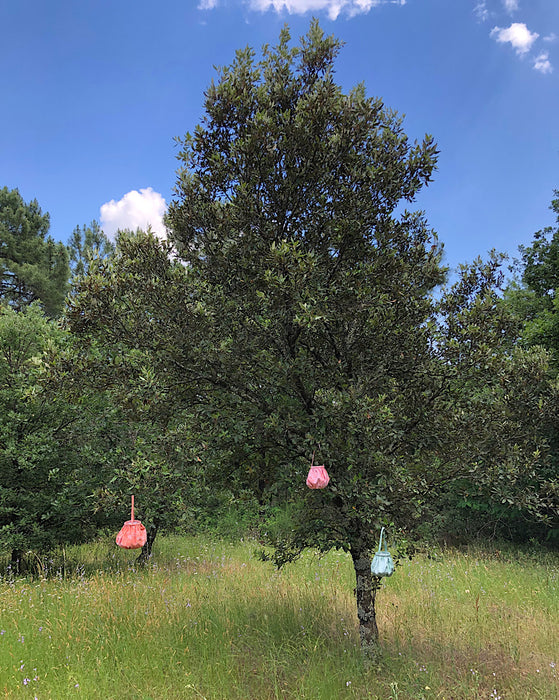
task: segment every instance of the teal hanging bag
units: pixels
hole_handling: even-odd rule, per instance
[[[378,577],[390,576],[394,573],[395,569],[394,563],[390,554],[386,548],[386,537],[384,533],[385,528],[383,527],[381,531],[378,550],[375,554],[371,564],[371,574]],[[383,536],[384,538],[384,550],[383,547]]]

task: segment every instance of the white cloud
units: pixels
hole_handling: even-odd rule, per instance
[[[518,10],[519,4],[518,0],[503,0],[503,4],[507,12],[511,13],[517,10]]]
[[[209,10],[213,9],[217,6],[218,2],[218,0],[200,0],[199,5],[198,3],[197,9],[202,10]]]
[[[546,52],[541,52],[536,58],[534,62],[534,69],[544,74],[552,73],[553,68],[549,60],[549,54]]]
[[[166,210],[166,203],[164,198],[150,187],[142,189],[130,191],[117,201],[112,200],[102,205],[100,211],[101,228],[109,238],[113,239],[119,229],[128,229],[135,230],[139,228],[146,229],[149,225],[157,236],[166,238],[166,231],[163,221],[163,216]]]
[[[497,42],[502,43],[509,42],[520,56],[527,53],[536,39],[538,38],[539,34],[530,32],[524,23],[513,23],[507,28],[494,27],[490,34]]]
[[[543,41],[551,43],[552,42],[556,41],[557,37],[557,35],[553,33],[552,33],[548,35],[544,37],[543,36]]]

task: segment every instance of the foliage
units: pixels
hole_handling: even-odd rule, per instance
[[[555,227],[550,226],[536,232],[530,246],[519,246],[521,260],[516,262],[515,269],[519,279],[510,283],[505,292],[503,303],[517,318],[519,326],[519,345],[530,348],[546,348],[551,358],[549,382],[555,398],[557,394],[557,371],[559,367],[559,317],[558,310],[559,298],[557,294],[559,279],[559,225]],[[544,530],[532,524],[527,531],[535,531],[540,538],[547,537],[559,543],[559,514],[557,506],[559,499],[559,444],[557,440],[557,415],[555,407],[551,406],[549,411],[542,415],[542,431],[550,445],[550,453],[547,459],[542,459],[539,469],[544,491],[543,496],[548,502],[547,513],[550,529]],[[550,208],[556,215],[559,224],[559,190],[556,190]]]
[[[92,536],[98,524],[89,514],[89,499],[96,476],[86,450],[80,449],[84,437],[78,427],[81,415],[78,407],[69,405],[63,397],[48,388],[42,381],[46,374],[45,360],[47,353],[65,342],[65,334],[52,322],[45,318],[37,304],[33,303],[16,313],[9,305],[0,308],[0,549],[10,551],[16,560],[29,550],[45,551],[60,543],[80,542]]]
[[[559,286],[559,226],[555,230],[550,225],[534,234],[534,239],[532,245],[519,247],[522,259],[522,281],[528,288],[533,290],[538,298],[549,300],[554,299],[556,295],[556,291]],[[554,191],[555,198],[551,203],[550,208],[557,216],[559,225],[559,190]]]
[[[169,219],[177,248],[190,267],[206,312],[211,317],[213,338],[206,360],[214,376],[228,378],[220,398],[227,403],[228,434],[246,436],[253,444],[255,476],[283,492],[304,479],[304,470],[314,450],[336,478],[328,497],[314,493],[307,512],[319,520],[334,519],[330,527],[311,527],[307,541],[348,547],[348,527],[356,540],[368,531],[352,513],[370,512],[371,501],[378,503],[370,523],[377,523],[384,504],[367,473],[390,472],[390,444],[399,386],[414,373],[415,338],[405,332],[406,321],[414,328],[426,320],[433,303],[428,293],[445,275],[438,265],[440,249],[420,216],[406,213],[399,222],[389,216],[400,199],[411,199],[423,181],[428,180],[435,163],[435,148],[428,137],[422,145],[409,146],[397,116],[383,109],[381,101],[367,99],[361,86],[345,96],[333,81],[333,62],[340,45],[313,25],[300,50],[289,48],[286,29],[276,50],[265,49],[263,61],[255,66],[252,50],[239,51],[234,65],[223,70],[220,81],[207,91],[205,123],[184,140],[178,184],[180,199],[171,207]],[[401,337],[380,333],[400,320]],[[366,447],[370,437],[378,446],[373,456]],[[365,549],[372,543],[365,534]]]
[[[115,245],[104,233],[101,229],[98,222],[94,220],[89,226],[84,225],[83,228],[77,226],[74,230],[69,240],[68,245],[71,272],[75,276],[82,276],[86,274],[93,259],[110,257],[114,253]]]
[[[17,189],[11,190],[5,187],[0,190],[0,297],[18,310],[34,301],[39,301],[47,314],[52,317],[60,314],[63,308],[69,277],[68,253],[64,243],[57,243],[48,235],[49,225],[49,214],[43,214],[36,200],[26,204]]]
[[[559,342],[559,324],[557,310],[558,299],[557,292],[559,281],[559,225],[555,229],[550,226],[535,232],[531,245],[518,247],[522,258],[513,266],[519,278],[506,289],[505,302],[514,311],[522,325],[521,342],[526,346],[542,345],[551,353],[555,370],[557,370]],[[556,190],[550,208],[556,215],[559,224],[559,190]]]
[[[186,293],[188,272],[183,265],[171,257],[171,247],[149,232],[121,232],[113,257],[92,260],[87,274],[76,280],[66,315],[67,326],[76,341],[66,356],[58,358],[58,371],[68,379],[77,379],[79,391],[101,392],[120,415],[120,437],[114,448],[116,458],[104,497],[106,507],[112,507],[127,494],[135,493],[140,517],[156,528],[191,527],[208,495],[211,470],[207,448],[193,431],[199,397],[190,360],[193,350],[197,346],[199,314]]]

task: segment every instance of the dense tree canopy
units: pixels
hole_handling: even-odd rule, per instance
[[[557,389],[557,373],[559,366],[559,190],[555,190],[550,208],[557,216],[557,226],[548,226],[534,233],[531,244],[519,247],[520,259],[513,268],[519,277],[506,288],[503,303],[516,317],[519,328],[519,344],[525,347],[541,347],[547,349],[551,356],[550,384]],[[557,436],[558,418],[556,410],[551,410],[548,416],[542,416],[542,430],[550,445],[550,454],[540,463],[539,474],[543,480],[542,495],[547,504],[546,513],[547,529],[541,534],[548,539],[559,541],[559,447]],[[541,526],[534,531],[538,534],[542,532]],[[534,532],[533,524],[528,531]]]
[[[550,351],[556,368],[559,361],[559,316],[558,312],[559,296],[556,292],[559,288],[559,191],[555,191],[555,196],[550,207],[557,216],[557,227],[550,226],[535,232],[531,245],[519,247],[521,258],[514,267],[520,278],[507,289],[506,302],[516,314],[522,326],[522,343],[529,346],[541,345]]]
[[[77,381],[74,391],[102,392],[106,399],[121,410],[120,438],[113,447],[117,457],[108,491],[112,501],[132,491],[152,537],[159,527],[173,527],[189,522],[202,497],[210,504],[213,500],[204,479],[212,472],[200,440],[194,438],[201,433],[200,422],[207,419],[197,414],[200,398],[191,357],[198,352],[200,317],[188,295],[188,272],[182,264],[171,256],[172,247],[149,232],[121,232],[113,256],[92,260],[87,274],[75,280],[66,315],[66,324],[76,340],[66,354],[57,358],[57,371],[65,386]]]
[[[0,189],[0,296],[17,310],[34,301],[39,301],[49,317],[61,314],[68,285],[69,274],[68,253],[66,246],[62,243],[56,243],[48,233],[50,223],[48,214],[43,214],[36,200],[26,204],[18,191],[5,188]]]
[[[37,304],[33,303],[17,312],[8,305],[0,305],[0,550],[11,551],[14,562],[19,562],[26,551],[45,552],[60,543],[83,541],[94,534],[98,523],[91,512],[91,496],[95,487],[95,479],[100,476],[95,469],[95,460],[90,459],[95,443],[84,446],[92,431],[83,421],[84,414],[79,405],[71,405],[56,390],[48,391],[46,356],[65,341],[65,335],[53,322],[46,319]]]

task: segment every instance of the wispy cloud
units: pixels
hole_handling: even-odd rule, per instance
[[[510,43],[515,50],[519,55],[523,55],[529,52],[533,44],[540,34],[530,32],[525,23],[513,23],[507,28],[494,27],[489,35],[500,43]]]
[[[166,203],[161,194],[149,187],[144,189],[130,191],[117,201],[112,200],[102,205],[100,211],[101,228],[109,238],[114,239],[118,230],[128,229],[135,230],[139,228],[146,229],[149,225],[155,233],[162,238],[166,237],[166,231],[163,221],[163,217],[166,210]]]
[[[488,11],[486,0],[481,0],[474,6],[474,14],[476,15],[477,19],[483,22],[487,20],[489,16],[489,9]]]
[[[518,10],[519,6],[519,4],[518,0],[503,0],[503,4],[505,8],[505,9],[508,13],[512,13]]]
[[[301,15],[314,12],[325,11],[330,19],[335,20],[342,13],[350,17],[367,13],[372,9],[378,6],[388,4],[403,6],[407,0],[249,0],[249,7],[253,10],[264,12],[272,10],[279,14],[284,12]],[[209,10],[218,6],[220,0],[199,0],[198,9],[203,10]]]
[[[544,74],[552,73],[553,68],[549,59],[549,54],[546,52],[541,52],[536,58],[534,62],[534,69]]]

